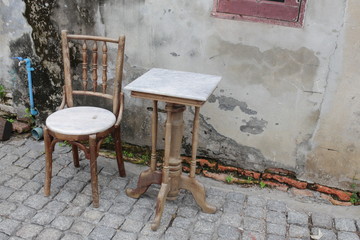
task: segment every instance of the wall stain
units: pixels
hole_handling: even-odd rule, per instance
[[[245,122],[247,124],[240,126],[240,130],[243,132],[244,132],[252,134],[259,134],[263,132],[264,130],[264,129],[268,123],[268,122],[262,119],[260,120],[255,117],[251,117],[249,121]]]
[[[233,111],[237,106],[243,112],[249,115],[256,115],[257,113],[258,112],[249,108],[248,107],[247,103],[245,102],[240,101],[232,97],[227,97],[222,95],[218,97],[212,94],[209,98],[208,101],[209,102],[214,103],[217,99],[219,103],[219,108],[222,110],[229,111]]]

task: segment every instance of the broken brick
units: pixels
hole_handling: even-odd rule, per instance
[[[268,187],[278,189],[278,190],[286,192],[287,191],[289,187],[287,185],[283,184],[270,181],[263,181],[266,185]]]
[[[339,200],[344,201],[350,201],[350,196],[353,194],[350,192],[348,192],[340,190],[333,188],[328,187],[318,184],[313,184],[309,186],[310,189],[324,193],[332,195],[335,195]]]
[[[272,179],[277,181],[281,183],[285,183],[291,186],[301,189],[306,189],[307,187],[307,183],[294,179],[284,176],[277,175],[269,173],[264,173],[262,176],[263,179],[267,179],[270,180]]]
[[[292,171],[280,168],[269,168],[264,171],[266,173],[270,173],[284,176],[288,176],[294,178],[296,177],[296,173]]]

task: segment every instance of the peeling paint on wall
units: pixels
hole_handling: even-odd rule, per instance
[[[268,122],[262,119],[258,119],[255,117],[251,117],[249,121],[243,121],[247,124],[240,126],[240,130],[243,132],[249,133],[252,134],[259,134],[263,132]]]

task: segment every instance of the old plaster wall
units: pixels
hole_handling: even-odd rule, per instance
[[[334,59],[338,59],[343,61],[332,61],[330,67],[327,89],[317,129],[311,141],[313,148],[306,163],[305,176],[319,182],[325,183],[333,181],[333,176],[337,176],[339,185],[345,187],[355,183],[359,183],[360,177],[359,158],[360,160],[360,147],[359,143],[360,133],[360,105],[359,101],[360,97],[359,93],[360,85],[359,79],[360,73],[359,65],[360,61],[360,5],[359,1],[353,0],[349,0],[341,38],[338,42],[338,49],[334,55]]]
[[[36,1],[0,0],[1,19],[0,27],[2,46],[0,56],[5,59],[0,68],[0,82],[14,91],[20,91],[24,101],[15,101],[17,110],[27,102],[20,72],[9,57],[17,53],[27,53],[33,57],[39,73],[35,80],[35,100],[41,103],[39,107],[44,117],[55,108],[59,101],[60,92],[58,87],[61,83],[61,59],[59,51],[59,31],[66,28],[71,32],[104,35],[115,38],[121,34],[127,35],[125,74],[125,85],[152,67],[157,67],[219,75],[224,78],[201,112],[201,124],[199,154],[232,165],[261,171],[270,166],[281,167],[295,171],[308,180],[326,179],[326,183],[337,187],[341,178],[346,182],[351,180],[353,173],[360,170],[356,163],[356,134],[358,130],[355,124],[360,114],[356,109],[355,87],[348,86],[356,82],[356,64],[350,64],[352,59],[356,59],[356,53],[350,49],[356,48],[358,32],[348,30],[356,26],[356,12],[360,8],[355,0],[344,0],[334,1],[330,4],[325,0],[308,0],[304,28],[294,28],[258,23],[227,20],[210,17],[213,0],[190,1],[140,0],[127,1],[105,0],[94,1],[46,0]],[[133,144],[150,145],[150,124],[151,102],[131,98],[126,92],[126,108],[123,124],[124,140]],[[186,128],[183,143],[186,155],[190,153],[190,135],[193,112],[190,108],[185,115]],[[345,150],[338,152],[324,149],[340,149],[326,143],[331,142],[335,139],[343,144]],[[333,164],[344,166],[342,171],[332,169]],[[166,116],[161,112],[159,121],[164,122]],[[341,101],[353,91],[347,102]],[[38,92],[46,88],[46,96]],[[344,138],[337,138],[340,129]],[[346,150],[352,143],[354,151]],[[344,108],[351,103],[353,108]],[[160,137],[159,146],[164,143]]]

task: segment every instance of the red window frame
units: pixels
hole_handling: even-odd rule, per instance
[[[262,22],[295,27],[302,27],[303,25],[306,0],[283,0],[283,2],[278,1],[264,0],[214,0],[214,5],[213,9],[212,16],[229,19]]]

